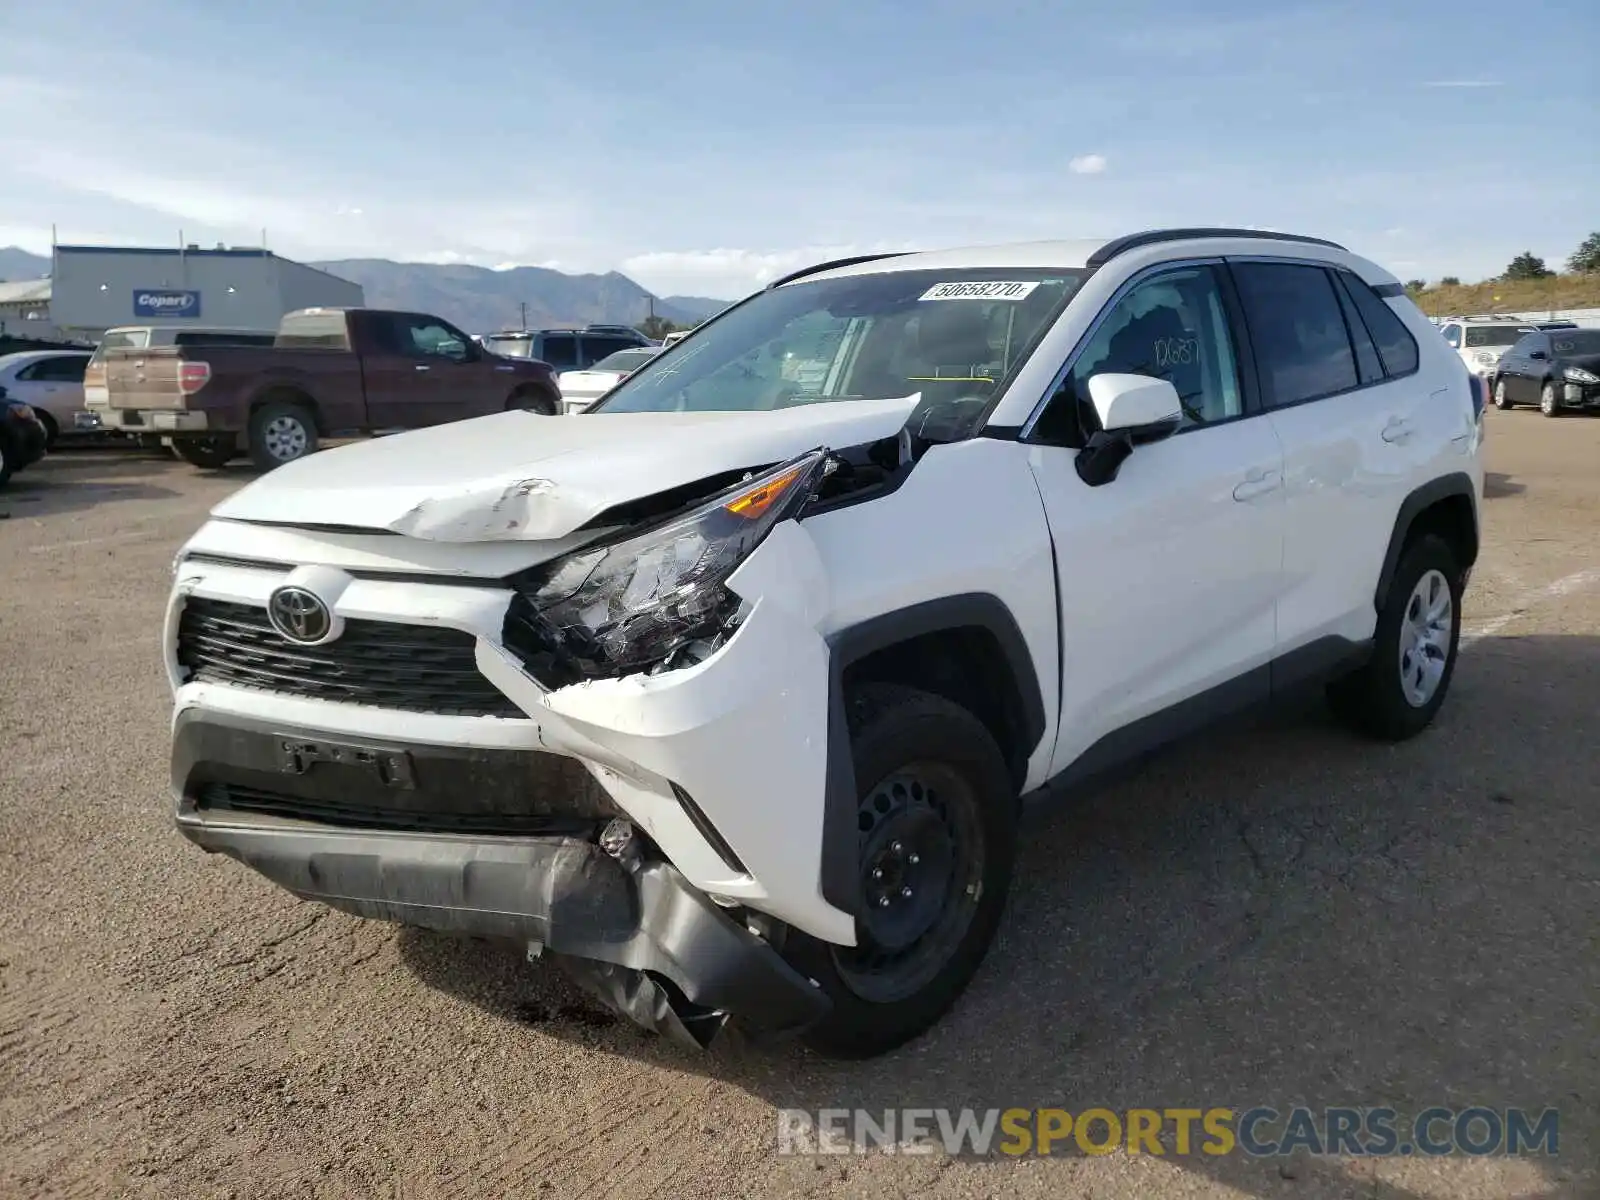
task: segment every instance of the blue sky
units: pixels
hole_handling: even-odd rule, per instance
[[[1524,248],[1560,261],[1600,222],[1600,11],[1591,0],[1266,4],[1145,0],[1072,4],[1062,0],[673,0],[668,4],[381,0],[144,0],[0,4],[0,243],[47,251],[52,223],[63,241],[141,244],[258,242],[300,259],[363,256],[624,271],[656,291],[735,297],[782,270],[837,253],[1060,237],[1093,237],[1157,225],[1224,223],[1297,230],[1335,238],[1407,277],[1487,276]]]

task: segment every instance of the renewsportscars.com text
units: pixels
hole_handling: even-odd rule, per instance
[[[1318,1156],[1556,1155],[1559,1150],[1559,1112],[1554,1109],[1431,1106],[1405,1118],[1391,1107],[1255,1108],[1088,1108],[1075,1112],[1060,1108],[948,1109],[943,1108],[778,1110],[777,1147],[779,1154],[944,1153],[958,1155],[1142,1154],[1179,1157],[1191,1155],[1271,1157],[1302,1153]]]

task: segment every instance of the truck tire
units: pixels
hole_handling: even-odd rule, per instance
[[[232,435],[199,439],[174,439],[172,449],[179,458],[192,465],[206,469],[217,469],[223,467],[237,455],[236,442]]]
[[[859,687],[847,701],[853,760],[858,789],[862,914],[857,918],[858,947],[833,946],[789,928],[781,951],[794,966],[821,986],[833,1002],[831,1013],[802,1037],[813,1049],[834,1058],[861,1059],[888,1052],[924,1032],[952,1006],[976,972],[992,940],[1006,901],[1015,847],[1018,803],[1004,756],[987,728],[969,711],[942,697],[901,685],[876,684]]]
[[[257,468],[267,471],[317,451],[318,435],[314,418],[304,406],[291,402],[273,402],[258,408],[251,417],[249,431],[250,455]]]
[[[557,415],[557,403],[545,390],[534,387],[524,387],[516,390],[508,399],[506,405],[507,411],[520,410],[548,416]]]

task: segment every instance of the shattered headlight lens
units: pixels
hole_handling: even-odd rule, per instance
[[[725,581],[776,524],[795,513],[812,495],[823,474],[827,453],[819,449],[741,482],[690,511],[625,539],[578,551],[522,574],[506,617],[505,642],[540,683],[552,689],[584,680],[685,667],[712,654],[732,633],[742,616],[743,601],[727,589]]]

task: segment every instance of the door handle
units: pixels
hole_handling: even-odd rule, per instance
[[[1236,501],[1245,502],[1274,491],[1282,485],[1282,477],[1277,471],[1251,471],[1249,476],[1235,487],[1232,494]]]
[[[430,370],[430,366],[426,364],[415,364],[414,371],[423,372]]]
[[[1413,430],[1409,421],[1402,417],[1394,416],[1388,422],[1382,431],[1381,435],[1384,441],[1391,444],[1402,442],[1412,435]]]

